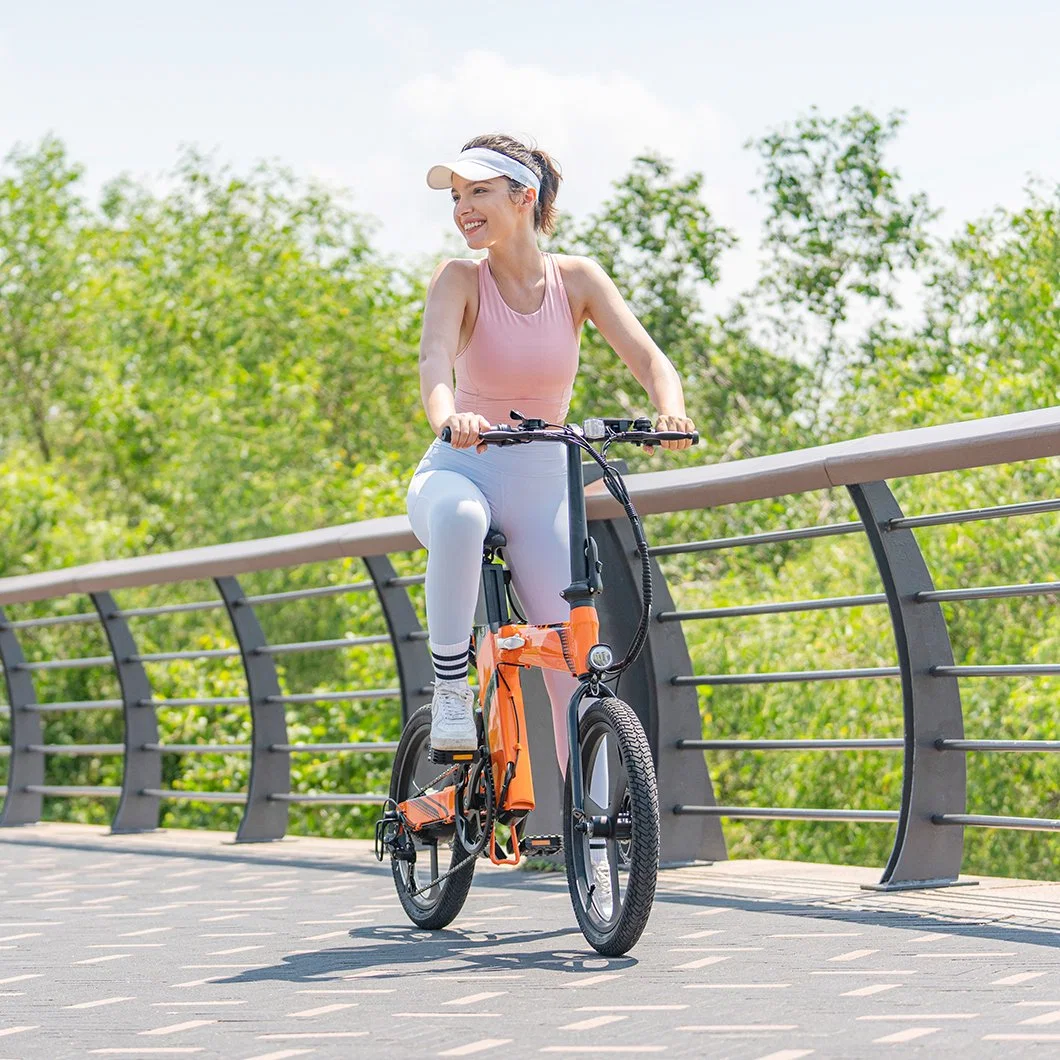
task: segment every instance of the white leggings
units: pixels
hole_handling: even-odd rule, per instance
[[[509,561],[515,591],[525,608],[528,622],[539,624],[567,621],[570,609],[559,593],[570,583],[566,483],[566,447],[558,443],[535,443],[506,447],[492,447],[481,453],[435,441],[428,449],[413,475],[406,499],[413,533],[428,550],[426,578],[426,609],[431,645],[466,644],[472,628],[479,584],[483,541],[489,527],[501,530],[507,538],[506,557]],[[567,758],[567,707],[578,683],[571,675],[552,670],[542,670],[551,703],[557,755],[563,773]]]

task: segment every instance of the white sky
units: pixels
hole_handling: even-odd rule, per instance
[[[267,157],[353,189],[355,206],[380,220],[376,243],[387,251],[416,256],[440,250],[450,226],[447,197],[424,186],[427,166],[452,156],[472,134],[500,130],[532,135],[563,164],[566,179],[559,205],[579,215],[597,205],[637,152],[651,148],[707,175],[707,197],[719,220],[735,229],[743,244],[722,263],[729,293],[754,277],[759,211],[751,196],[757,163],[742,144],[816,105],[831,115],[861,104],[882,114],[903,107],[909,118],[891,157],[911,189],[924,189],[945,212],[945,231],[998,205],[1017,206],[1029,174],[1060,180],[1060,6],[1040,0],[859,3],[848,0],[747,0],[723,4],[709,0],[510,0],[506,2],[346,0],[184,0],[180,3],[62,0],[34,4],[0,3],[0,153],[54,131],[87,168],[93,188],[122,171],[150,178],[173,166],[180,144],[196,144],[239,166]]]

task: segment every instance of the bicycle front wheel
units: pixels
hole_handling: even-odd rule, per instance
[[[595,818],[592,836],[580,829],[574,819],[570,770],[565,784],[564,831],[568,885],[578,923],[589,945],[605,956],[620,956],[637,943],[648,921],[655,893],[659,854],[659,814],[657,786],[650,748],[638,718],[627,704],[613,696],[591,704],[580,721],[578,752],[581,765],[582,803],[586,817]]]

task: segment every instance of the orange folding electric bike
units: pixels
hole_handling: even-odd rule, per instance
[[[430,746],[431,707],[423,706],[407,721],[396,753],[388,800],[376,829],[376,851],[380,861],[389,853],[399,899],[410,919],[422,929],[442,929],[458,915],[469,892],[475,858],[487,857],[495,864],[517,865],[524,855],[565,852],[567,878],[574,911],[585,938],[599,952],[612,957],[627,952],[639,938],[650,914],[656,884],[660,829],[657,787],[650,747],[634,710],[615,696],[606,682],[633,664],[647,636],[651,604],[651,578],[647,544],[619,471],[605,457],[615,442],[657,446],[662,440],[699,439],[695,434],[652,431],[650,420],[593,419],[579,427],[526,419],[512,411],[517,427],[497,427],[479,436],[487,444],[566,444],[571,584],[561,593],[571,608],[569,621],[543,626],[510,620],[507,572],[500,557],[504,536],[492,529],[485,540],[482,573],[486,624],[475,628],[472,639],[479,684],[478,749],[466,752],[434,751]],[[601,642],[595,599],[603,587],[596,547],[587,530],[582,459],[585,452],[600,466],[605,486],[623,506],[632,525],[642,563],[643,603],[640,623],[624,659],[617,661],[610,646]],[[519,673],[529,667],[557,669],[580,679],[567,713],[569,752],[563,809],[563,836],[524,835],[524,819],[536,806]]]

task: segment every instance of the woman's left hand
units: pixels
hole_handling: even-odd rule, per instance
[[[654,430],[661,432],[673,432],[692,433],[696,429],[693,421],[685,416],[659,415]],[[693,445],[691,439],[662,441],[660,445],[665,449],[680,450],[689,448]],[[646,452],[653,453],[655,447],[645,447]]]

